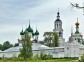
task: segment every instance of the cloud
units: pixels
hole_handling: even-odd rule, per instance
[[[1,40],[0,38],[1,43],[7,40],[9,40],[14,43],[14,42],[18,42],[17,39],[18,38],[20,38],[20,35],[19,34],[22,28],[21,28],[23,24],[24,28],[25,31],[26,23],[28,27],[29,21],[27,20],[31,19],[31,25],[34,30],[35,33],[36,28],[36,24],[38,29],[38,30],[40,33],[39,39],[42,40],[43,38],[43,36],[44,32],[49,31],[53,31],[54,27],[54,22],[56,18],[58,9],[59,8],[61,19],[63,23],[64,34],[64,38],[65,38],[67,42],[69,35],[70,37],[71,27],[72,25],[74,28],[74,33],[75,31],[75,27],[74,23],[76,22],[76,18],[79,18],[80,26],[80,32],[84,33],[83,30],[83,25],[84,21],[83,20],[84,16],[82,14],[82,10],[77,10],[76,8],[72,8],[72,10],[70,5],[71,1],[72,3],[76,3],[76,2],[80,4],[83,4],[80,2],[83,2],[83,0],[77,1],[79,0],[73,0],[75,1],[71,0],[0,0],[0,30],[1,28],[0,32],[0,36]]]

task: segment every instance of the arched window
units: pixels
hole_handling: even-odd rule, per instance
[[[80,38],[78,38],[78,42],[80,42]]]
[[[58,25],[57,23],[57,27],[58,29]]]
[[[55,30],[56,28],[56,23],[55,25]]]
[[[63,33],[59,32],[59,37],[61,37],[61,34]]]
[[[60,30],[61,28],[61,23],[60,25]]]

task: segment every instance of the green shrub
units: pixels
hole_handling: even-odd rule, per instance
[[[40,59],[43,60],[52,59],[53,57],[53,56],[49,54],[49,55],[41,53],[40,55]]]
[[[62,59],[68,59],[77,60],[79,58],[77,57],[65,57]]]
[[[45,60],[47,59],[47,55],[42,53],[40,55],[40,59]]]
[[[39,55],[36,55],[32,57],[28,60],[39,60],[41,59],[37,56]]]

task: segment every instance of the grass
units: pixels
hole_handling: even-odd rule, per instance
[[[26,62],[78,62],[77,60],[71,59],[55,59],[43,60],[34,59],[30,60],[29,61],[27,60]],[[24,62],[26,61],[22,61],[24,60],[15,59],[11,58],[12,59],[0,59],[0,62]]]
[[[60,59],[55,59],[53,60],[32,60],[29,62],[78,62],[76,60],[72,60]]]

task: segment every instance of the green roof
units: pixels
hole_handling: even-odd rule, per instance
[[[76,30],[75,34],[79,34],[78,30],[77,32]]]
[[[33,30],[30,25],[29,23],[29,27],[26,29],[28,32],[32,32],[33,34]]]
[[[39,33],[37,29],[36,30],[35,35],[39,35]]]
[[[20,35],[24,35],[23,28],[22,31],[21,30]]]

